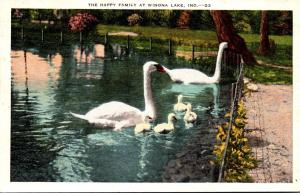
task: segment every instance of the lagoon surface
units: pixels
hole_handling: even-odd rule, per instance
[[[158,117],[155,123],[166,122],[167,115],[171,112],[179,94],[186,96],[183,101],[191,103],[198,116],[196,124],[187,127],[182,120],[183,115],[178,114],[179,119],[174,132],[164,135],[155,134],[151,132],[147,134],[135,135],[133,128],[126,128],[119,132],[115,132],[110,129],[97,128],[82,120],[72,117],[69,112],[83,114],[102,103],[114,100],[121,101],[144,110],[142,66],[146,61],[154,60],[170,68],[186,67],[191,68],[197,68],[211,75],[214,70],[214,64],[208,67],[192,64],[186,60],[166,55],[162,52],[138,51],[131,51],[128,56],[121,45],[113,45],[107,50],[102,44],[89,44],[81,47],[75,44],[64,46],[13,44],[11,53],[12,63],[12,96],[11,113],[12,117],[11,136],[11,181],[19,181],[30,182],[34,181],[79,182],[85,181],[100,182],[162,182],[162,174],[166,163],[176,155],[192,137],[196,131],[203,130],[204,132],[214,128],[206,128],[206,123],[211,117],[215,118],[222,117],[227,109],[228,97],[230,92],[228,84],[194,85],[184,85],[172,83],[167,75],[156,72],[152,73],[152,88]],[[210,136],[204,143],[213,146],[215,136]]]

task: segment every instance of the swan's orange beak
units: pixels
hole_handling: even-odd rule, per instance
[[[155,66],[158,72],[160,72],[164,73],[165,71],[162,65],[158,64],[153,65]]]

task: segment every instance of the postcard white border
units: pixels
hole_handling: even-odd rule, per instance
[[[48,183],[24,183],[10,182],[10,94],[11,90],[10,85],[11,76],[10,51],[11,47],[10,42],[10,12],[11,8],[46,8],[69,9],[107,9],[107,7],[89,7],[88,3],[99,3],[112,2],[117,4],[122,3],[183,3],[183,0],[143,0],[141,1],[127,0],[35,0],[2,0],[1,4],[0,21],[0,127],[0,192],[150,192],[186,192],[215,191],[300,191],[300,167],[299,162],[300,148],[300,141],[298,138],[300,135],[300,124],[299,120],[300,114],[300,102],[298,102],[300,94],[300,89],[299,85],[300,81],[300,50],[298,46],[300,43],[300,4],[295,0],[250,0],[246,1],[234,0],[189,0],[188,3],[209,3],[213,6],[209,8],[204,7],[199,9],[250,10],[292,10],[294,22],[293,27],[293,111],[293,183],[254,183],[159,183],[63,183],[58,183],[54,182]],[[119,6],[110,8],[117,9],[141,9],[140,7],[127,7]],[[143,9],[149,9],[145,6]],[[159,9],[165,9],[167,8],[156,8]],[[175,9],[170,7],[168,9]]]

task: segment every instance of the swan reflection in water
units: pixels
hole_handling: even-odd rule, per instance
[[[170,92],[183,95],[185,99],[186,98],[194,98],[196,104],[193,104],[193,109],[197,110],[198,111],[208,110],[210,107],[202,103],[203,104],[197,104],[197,100],[195,100],[195,98],[199,98],[201,97],[208,98],[209,100],[211,93],[213,97],[213,102],[212,100],[213,106],[211,114],[216,118],[218,118],[222,109],[219,105],[220,89],[220,88],[219,84],[188,84],[172,83],[169,89],[168,89],[163,92]]]
[[[86,45],[75,45],[73,49],[73,54],[75,61],[76,65],[76,69],[75,73],[77,78],[98,79],[102,79],[105,69],[105,59],[106,59],[111,57],[116,59],[126,55],[126,49],[123,45],[117,44],[104,45],[102,44],[96,44],[92,46]]]
[[[125,56],[127,53],[127,49],[125,45],[117,44],[111,44],[110,46],[112,54],[115,59],[120,58],[123,56]]]
[[[74,49],[73,53],[76,65],[76,69],[75,73],[77,78],[97,79],[101,79],[103,75],[105,69],[104,68],[105,46],[101,44],[96,44],[92,47],[86,46],[75,46]]]

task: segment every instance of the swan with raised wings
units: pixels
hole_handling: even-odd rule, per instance
[[[163,67],[166,72],[174,82],[182,82],[185,84],[192,84],[190,83],[198,84],[202,84],[217,83],[220,81],[221,69],[221,62],[224,49],[228,47],[228,43],[226,42],[222,42],[219,46],[219,48],[216,63],[215,71],[213,76],[208,76],[202,72],[199,71],[194,69],[184,69],[186,68],[180,69],[175,69],[171,70],[163,66]]]
[[[135,107],[129,105],[122,102],[114,101],[102,104],[96,108],[92,109],[84,115],[74,114],[76,113],[70,113],[75,117],[86,120],[90,123],[100,127],[114,128],[114,130],[120,130],[124,127],[128,127],[133,126],[144,121],[146,116],[154,121],[156,117],[156,112],[153,99],[151,85],[151,73],[155,71],[164,72],[164,70],[162,66],[156,62],[152,61],[144,63],[143,69],[144,87],[144,91],[145,109],[143,112]]]

